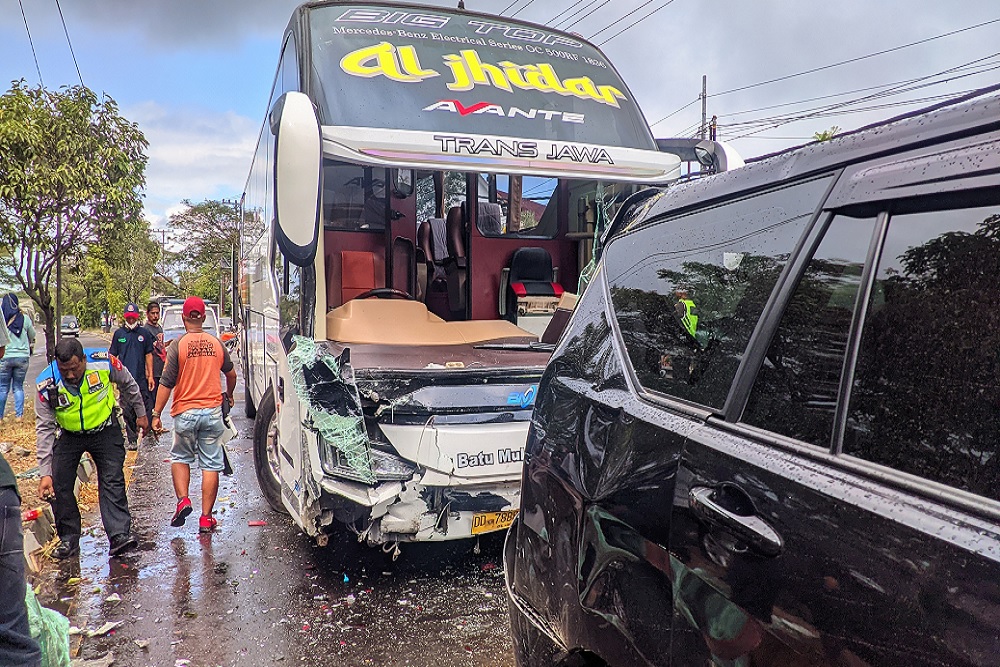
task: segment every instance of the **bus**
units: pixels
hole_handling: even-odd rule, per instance
[[[289,513],[304,532],[323,545],[335,530],[351,530],[362,540],[399,554],[399,543],[463,539],[506,528],[518,511],[523,451],[539,380],[557,339],[557,322],[571,308],[596,235],[628,198],[647,184],[670,182],[680,174],[680,157],[659,149],[631,93],[607,57],[582,37],[515,19],[470,11],[385,2],[309,2],[295,9],[285,31],[273,88],[243,196],[239,269],[234,285],[239,307],[246,410],[254,418],[253,457],[262,493],[274,509]]]

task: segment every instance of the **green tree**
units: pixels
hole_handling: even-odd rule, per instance
[[[149,223],[144,219],[138,218],[129,221],[116,229],[114,234],[102,244],[101,250],[102,258],[117,286],[123,294],[125,301],[139,304],[149,296],[153,280],[154,269],[160,258],[161,253],[159,244],[151,238]]]
[[[6,262],[19,284],[44,314],[47,351],[51,355],[55,340],[55,302],[51,283],[57,260],[77,258],[126,221],[139,218],[142,205],[147,141],[136,125],[119,115],[117,105],[109,96],[100,97],[85,86],[64,87],[57,93],[39,86],[32,88],[17,80],[0,99],[0,262]]]
[[[240,245],[240,213],[230,205],[216,200],[207,200],[194,204],[188,200],[184,200],[185,210],[171,216],[170,225],[185,242],[184,251],[178,254],[176,267],[180,278],[180,286],[186,294],[195,294],[211,301],[218,300],[221,284],[224,293],[228,291],[230,265],[233,248]]]

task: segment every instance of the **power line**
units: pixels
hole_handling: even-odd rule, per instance
[[[812,117],[816,114],[824,113],[837,109],[887,97],[902,94],[980,74],[1000,68],[1000,64],[982,64],[978,70],[936,81],[931,80],[950,74],[968,69],[972,66],[988,61],[1000,56],[1000,51],[993,54],[944,70],[895,85],[875,93],[858,98],[837,103],[798,111],[793,114],[782,115],[759,119],[728,124],[729,127],[742,126],[747,127],[775,123],[782,124]]]
[[[995,23],[1000,22],[1000,18],[995,19],[952,31],[917,41],[861,56],[784,76],[715,93],[708,97],[715,97],[770,84],[848,64],[868,59],[957,34]]]
[[[512,14],[511,13],[511,17],[515,17],[522,11],[532,4],[536,0],[529,0],[526,4]]]
[[[602,46],[636,25],[649,18],[649,17],[675,2],[675,0],[668,0],[666,3],[655,9],[636,21],[616,33],[610,37],[600,42],[597,46]]]
[[[826,112],[821,111],[798,118],[781,119],[773,123],[769,123],[764,127],[760,127],[747,134],[734,138],[739,138],[801,120],[811,120],[821,118],[837,117],[843,115],[880,110],[916,104],[920,104],[952,98],[958,95],[968,94],[972,89],[939,95],[918,98],[843,110],[833,110]],[[740,128],[740,125],[719,125],[718,127],[724,129]],[[750,129],[748,126],[742,129]]]
[[[975,91],[960,91],[960,92],[901,101],[885,104],[833,112],[818,112],[797,118],[791,118],[775,122],[758,128],[732,138],[731,141],[748,137],[764,131],[802,120],[811,120],[819,118],[836,117],[847,114],[886,109],[925,103],[938,100],[954,100],[957,96],[965,95]]]
[[[589,37],[591,41],[598,35],[606,31],[646,6],[653,3],[656,0],[647,0],[647,1],[620,17],[615,21],[609,24],[602,29],[596,32]]]
[[[24,10],[22,0],[18,0],[29,42],[39,78],[39,82],[44,88],[44,84],[42,77],[36,53]]]
[[[582,15],[586,16],[585,12],[601,0],[591,0],[586,5],[567,16],[563,17],[559,22],[563,27],[560,29],[564,29],[574,22],[574,19]]]
[[[514,0],[514,1],[509,4],[509,5],[499,12],[500,16],[504,14],[521,0]]]
[[[84,84],[78,63],[72,45],[66,24],[61,7],[60,0],[56,0],[57,7],[69,48],[80,82],[82,87]]]
[[[545,24],[551,26],[555,20],[561,17],[574,8],[586,1],[587,0],[576,0],[567,7],[560,12],[546,21]]]
[[[563,28],[564,30],[568,30],[594,15],[595,13],[606,5],[609,4],[610,0],[604,0],[601,4],[594,8],[590,11],[581,16],[575,21],[571,23]]]
[[[701,97],[699,96],[690,102],[684,105],[675,111],[663,117],[649,126],[652,127],[662,122],[686,109],[692,105],[700,101]]]

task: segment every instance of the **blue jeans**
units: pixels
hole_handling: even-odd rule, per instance
[[[25,566],[21,525],[20,501],[15,491],[10,488],[0,489],[0,601],[0,665],[15,667],[37,667],[41,660],[40,648],[31,636],[25,599],[26,591]]]
[[[24,412],[24,404],[25,398],[23,386],[29,363],[29,358],[24,357],[16,358],[5,358],[0,361],[0,418],[4,413],[9,392],[13,389],[15,401],[15,412],[18,417],[22,417]]]

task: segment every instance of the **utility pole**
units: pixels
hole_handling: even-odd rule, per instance
[[[62,294],[62,280],[61,261],[62,257],[61,246],[62,237],[61,233],[62,229],[62,213],[57,216],[56,245],[56,302],[54,330],[56,344],[61,340]]]
[[[700,129],[700,139],[706,139],[707,121],[707,75],[703,75],[702,84],[703,82],[701,97],[701,105],[702,117]]]

